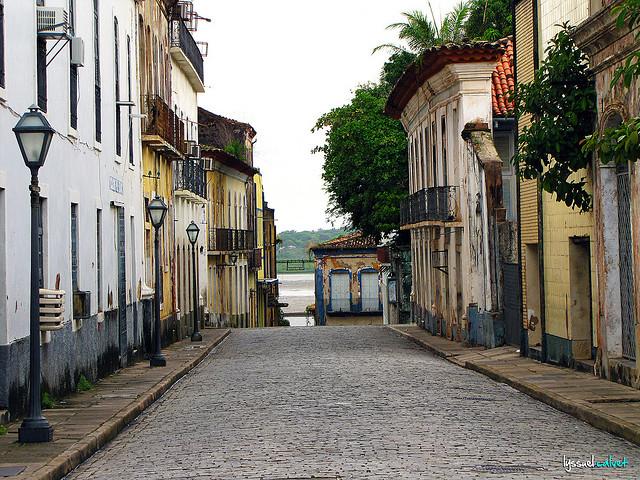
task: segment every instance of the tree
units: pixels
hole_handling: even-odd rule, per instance
[[[572,36],[573,29],[566,24],[552,40],[546,50],[547,56],[536,73],[531,83],[518,85],[515,96],[517,117],[527,114],[533,116],[531,125],[522,129],[519,138],[519,152],[514,156],[513,163],[518,166],[521,176],[527,179],[539,179],[542,188],[570,207],[575,207],[585,211],[590,209],[591,197],[585,186],[584,169],[590,165],[591,155],[580,147],[585,137],[593,131],[596,109],[596,95],[592,74],[588,67],[587,56],[576,46]]]
[[[427,13],[417,10],[401,13],[405,18],[404,22],[390,24],[386,29],[399,30],[398,38],[406,43],[406,47],[392,44],[384,44],[374,48],[374,53],[382,49],[390,50],[394,54],[406,52],[418,57],[429,48],[446,43],[457,43],[462,41],[465,36],[465,25],[469,12],[469,1],[460,1],[444,18],[439,26],[436,24],[430,2],[428,4],[432,19],[429,18]]]
[[[468,38],[476,40],[495,41],[513,34],[513,22],[510,4],[511,0],[471,0],[469,7],[469,14],[465,26],[465,31]]]
[[[391,55],[387,62],[386,61],[381,71],[380,82],[390,93],[396,83],[408,67],[415,59],[415,55],[409,52],[401,51]]]
[[[329,197],[328,215],[346,216],[351,228],[360,230],[366,235],[380,236],[399,229],[399,205],[402,198],[406,197],[408,190],[407,147],[406,135],[400,122],[388,117],[383,113],[388,91],[385,85],[368,84],[357,88],[350,103],[332,110],[319,118],[313,131],[326,131],[325,144],[314,148],[314,153],[324,153],[323,178]]]

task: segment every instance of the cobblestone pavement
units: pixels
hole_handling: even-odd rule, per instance
[[[380,327],[324,327],[234,331],[202,364],[180,382],[109,445],[72,473],[70,479],[177,479],[198,478],[221,479],[319,479],[608,478],[640,478],[640,448],[557,411],[506,386],[435,357],[408,340]],[[575,460],[588,460],[591,455],[627,457],[631,465],[626,469],[574,470],[570,475],[563,469],[563,455]]]

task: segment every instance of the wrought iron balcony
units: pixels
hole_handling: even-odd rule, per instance
[[[402,201],[400,207],[401,225],[408,225],[426,221],[452,222],[459,219],[458,195],[459,187],[455,186],[443,186],[441,187],[431,187],[418,191]]]
[[[182,19],[174,19],[171,23],[171,55],[184,71],[195,90],[201,93],[204,92],[204,79],[203,56],[196,42]]]
[[[382,313],[382,305],[379,297],[371,298],[363,298],[358,302],[349,297],[332,297],[329,302],[325,302],[325,308],[327,313],[334,316],[355,315],[359,316],[378,315]]]
[[[171,153],[182,155],[186,155],[186,144],[184,136],[185,125],[175,113],[164,101],[159,95],[146,95],[142,97],[141,108],[141,113],[146,116],[142,118],[141,126],[142,132],[142,141],[160,150],[165,150]]]
[[[178,196],[178,192],[188,192],[206,200],[206,173],[199,161],[188,159],[177,161],[174,171],[174,189]]]
[[[244,230],[220,228],[209,229],[209,251],[220,251],[224,252],[253,250],[255,248],[254,233],[252,230]]]

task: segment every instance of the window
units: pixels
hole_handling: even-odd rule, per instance
[[[96,224],[96,264],[97,286],[97,305],[98,311],[102,311],[103,308],[102,303],[102,233],[102,211],[97,209]]]
[[[74,292],[79,290],[78,285],[78,271],[79,267],[78,262],[78,204],[71,204],[71,256],[72,278],[72,289]]]
[[[38,37],[36,44],[36,53],[37,59],[36,63],[37,69],[37,99],[39,108],[45,113],[47,109],[47,73],[46,66],[47,44],[46,39]],[[44,0],[37,0],[37,6],[44,6]]]
[[[448,142],[446,127],[446,120],[445,116],[441,116],[441,132],[442,154],[442,166],[443,186],[448,186],[447,156],[447,140]]]
[[[5,88],[5,60],[4,55],[5,51],[4,44],[4,0],[0,0],[0,87]]]
[[[379,287],[378,276],[378,272],[367,270],[360,273],[361,300],[362,312],[372,312],[380,310]]]
[[[116,155],[120,156],[122,152],[121,127],[121,113],[117,103],[120,99],[120,71],[119,66],[120,62],[119,41],[119,30],[117,18],[114,18],[114,65],[115,87],[115,97],[116,101],[115,110],[115,131],[116,151]]]
[[[128,96],[128,100],[132,100],[132,79],[131,44],[131,39],[129,35],[127,35],[127,80]],[[133,120],[131,116],[131,107],[128,107],[128,133],[129,155],[129,161],[132,166],[134,163],[134,156],[133,133]]]
[[[39,206],[38,223],[38,261],[39,283],[39,288],[45,288],[45,272],[44,268],[45,246],[45,236],[44,232],[45,218],[45,199],[40,198]]]
[[[330,273],[330,298],[331,306],[330,311],[337,312],[347,312],[351,309],[350,280],[350,272],[346,271],[335,271]]]
[[[70,127],[77,130],[78,98],[78,66],[70,64]],[[75,36],[75,0],[69,0],[69,13],[68,17],[69,27],[69,33],[71,36]]]
[[[432,149],[432,186],[438,186],[437,169],[437,152],[436,148],[437,140],[437,136],[436,125],[433,121],[431,125],[431,129]]]
[[[511,162],[514,154],[513,149],[513,135],[511,132],[507,133],[494,133],[494,144],[499,155],[502,161],[503,205],[506,211],[506,219],[509,221],[515,221],[517,218],[517,177],[514,166]]]
[[[94,69],[94,99],[95,121],[95,138],[96,142],[101,142],[101,84],[100,61],[99,15],[98,6],[98,0],[93,0],[94,16],[94,56],[95,60]]]

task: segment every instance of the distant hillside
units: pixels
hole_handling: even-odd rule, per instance
[[[309,255],[308,250],[310,246],[332,239],[347,233],[347,231],[342,229],[323,229],[325,230],[305,231],[286,231],[280,232],[278,236],[282,241],[278,248],[277,255],[277,260],[308,259]]]

